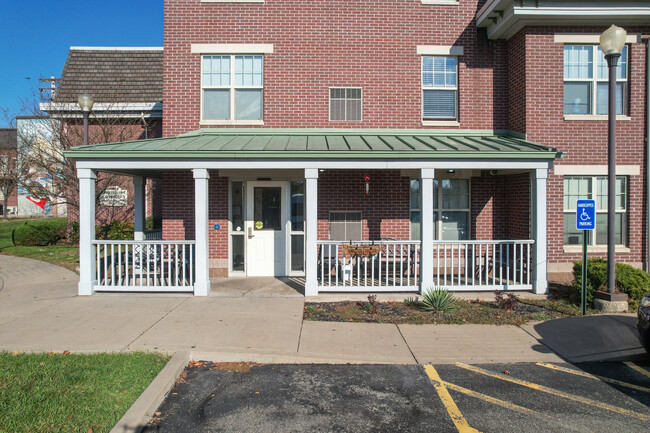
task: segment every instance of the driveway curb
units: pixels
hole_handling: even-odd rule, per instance
[[[110,433],[138,433],[145,427],[147,423],[173,386],[191,359],[189,352],[176,352],[167,364],[156,377],[113,428]]]

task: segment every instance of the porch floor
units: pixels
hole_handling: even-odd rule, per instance
[[[210,296],[215,297],[304,297],[304,291],[305,279],[302,277],[218,277],[216,278],[211,278],[211,291]]]

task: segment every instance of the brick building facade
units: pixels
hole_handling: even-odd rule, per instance
[[[573,199],[594,198],[599,204],[598,226],[590,245],[591,254],[604,256],[603,209],[607,156],[607,116],[603,109],[603,65],[597,36],[614,21],[629,31],[619,76],[620,111],[618,117],[617,260],[641,267],[648,261],[646,197],[647,64],[648,2],[620,5],[597,0],[589,2],[530,2],[507,0],[328,1],[268,0],[261,2],[202,0],[165,0],[163,84],[163,138],[145,144],[121,143],[100,149],[81,149],[73,155],[89,170],[152,170],[163,180],[163,240],[196,240],[197,261],[205,247],[210,276],[252,275],[252,240],[274,222],[246,212],[264,202],[283,219],[283,249],[268,254],[287,254],[271,275],[306,275],[306,293],[314,294],[316,260],[322,268],[328,242],[402,242],[410,248],[420,248],[421,266],[421,286],[432,283],[431,268],[459,267],[450,285],[487,289],[513,286],[546,292],[546,275],[571,272],[572,261],[579,259]],[[519,266],[520,283],[497,281],[498,267]],[[438,252],[445,241],[444,259],[430,257],[430,235]],[[283,195],[276,204],[275,187]]]

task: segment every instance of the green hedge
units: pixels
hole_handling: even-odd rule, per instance
[[[633,267],[627,264],[620,263],[616,263],[615,267],[616,279],[615,283],[617,291],[626,293],[631,301],[639,301],[646,293],[650,292],[650,275],[642,270]],[[593,306],[594,292],[602,288],[605,289],[607,285],[607,261],[600,258],[588,259],[587,280],[587,305]],[[580,300],[581,296],[582,274],[582,262],[574,262],[573,273],[575,283],[574,287],[578,295],[577,299]]]
[[[95,229],[96,231],[96,239],[101,240],[133,240],[134,236],[134,227],[133,223],[117,220],[105,225],[96,225]],[[71,222],[69,231],[67,235],[68,242],[72,244],[78,244],[79,240],[79,222]]]
[[[134,236],[134,226],[132,222],[114,220],[110,223],[102,226],[96,226],[96,239],[101,240],[133,240]]]
[[[25,224],[18,227],[12,232],[12,240],[14,245],[23,246],[44,246],[56,244],[60,240],[65,238],[67,226],[65,219],[54,219],[52,220],[47,220],[27,221]]]

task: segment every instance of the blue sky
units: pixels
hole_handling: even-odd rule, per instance
[[[108,1],[86,0],[63,0],[57,1],[23,0],[3,2],[0,18],[0,108],[7,108],[13,115],[28,114],[21,112],[23,105],[22,100],[33,101],[33,91],[38,85],[38,78],[54,76],[59,77],[63,69],[70,46],[163,46],[163,0],[112,0]],[[0,119],[0,127],[6,126],[4,119]]]

